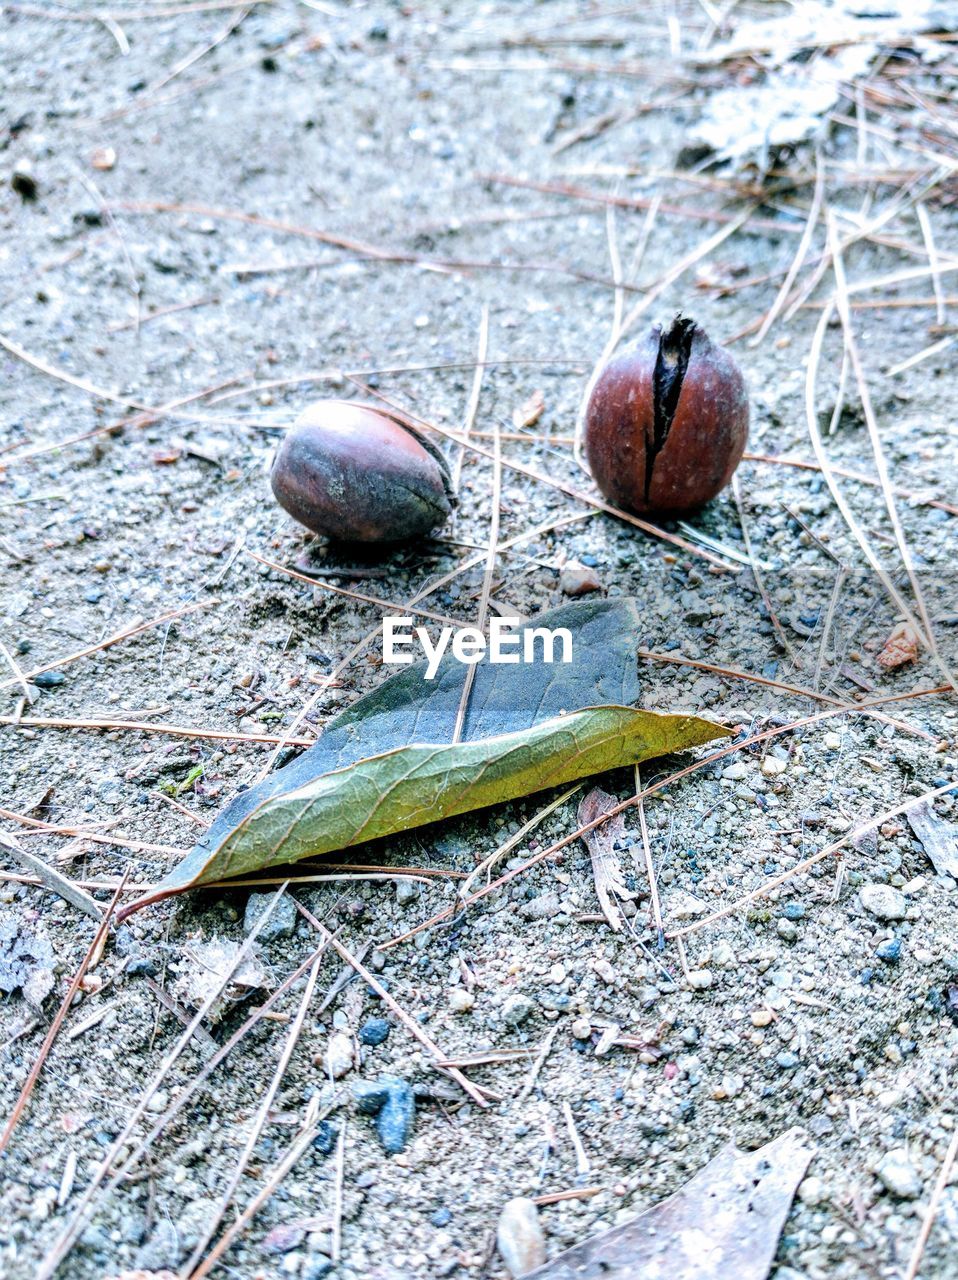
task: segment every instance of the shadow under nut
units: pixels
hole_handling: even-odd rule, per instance
[[[412,432],[395,419],[373,409],[343,401],[327,401],[308,407],[290,430],[276,453],[270,477],[275,499],[295,519],[314,532],[337,540],[369,543],[402,541],[424,535],[445,521],[450,513],[448,472],[440,454],[431,452]]]

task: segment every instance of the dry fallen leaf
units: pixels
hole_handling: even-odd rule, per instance
[[[543,391],[536,389],[527,400],[513,411],[512,418],[513,426],[518,430],[535,425],[542,415],[545,409],[545,403]]]
[[[150,893],[125,907],[119,918],[163,897],[209,882],[342,849],[655,757],[729,736],[726,727],[688,714],[671,715],[634,708],[641,694],[634,651],[641,618],[636,600],[568,604],[531,620],[532,629],[564,627],[570,635],[572,662],[494,665],[485,658],[473,667],[474,679],[460,742],[452,742],[467,668],[450,654],[440,661],[434,681],[424,679],[424,663],[408,666],[328,723],[315,747],[232,800],[185,858]]]
[[[923,846],[938,875],[947,875],[958,879],[958,826],[939,817],[929,802],[909,808],[906,813],[907,820],[914,834]]]
[[[590,854],[596,893],[603,913],[612,928],[618,932],[623,928],[624,920],[616,899],[628,898],[619,860],[614,845],[624,835],[624,818],[620,813],[601,826],[585,834],[582,838]],[[578,825],[583,826],[592,822],[602,814],[610,811],[617,804],[616,799],[599,788],[593,788],[580,803],[577,815]]]
[[[879,665],[888,671],[911,662],[917,658],[918,652],[917,634],[909,623],[905,622],[895,627],[889,635],[876,659]]]
[[[601,1233],[568,1250],[527,1275],[524,1280],[704,1280],[766,1280],[796,1190],[814,1153],[805,1145],[805,1132],[795,1127],[754,1152],[741,1152],[730,1143],[674,1195],[623,1225]]]

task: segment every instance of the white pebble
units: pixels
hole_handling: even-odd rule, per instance
[[[497,1231],[497,1242],[498,1250],[511,1276],[517,1278],[525,1275],[546,1261],[545,1242],[537,1207],[532,1200],[524,1197],[517,1197],[507,1202],[500,1215]]]
[[[866,911],[880,919],[887,920],[900,920],[905,918],[907,905],[904,895],[898,890],[887,884],[865,884],[860,890],[861,904]]]
[[[325,1057],[325,1067],[327,1074],[333,1079],[339,1079],[352,1069],[353,1063],[353,1050],[352,1039],[346,1032],[336,1031],[330,1036],[327,1046]]]
[[[704,990],[708,988],[713,984],[714,978],[712,971],[708,969],[700,969],[690,971],[687,976],[688,985],[694,990]]]

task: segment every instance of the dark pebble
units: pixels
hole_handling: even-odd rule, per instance
[[[325,1120],[319,1124],[312,1146],[323,1155],[330,1155],[337,1142],[339,1133],[338,1129]]]
[[[442,1206],[431,1215],[429,1220],[432,1225],[438,1228],[442,1228],[449,1224],[452,1219],[452,1214],[448,1207]]]
[[[805,909],[800,903],[790,902],[783,907],[783,914],[785,918],[791,921],[796,921],[804,918],[805,914]]]
[[[886,963],[891,964],[897,963],[900,958],[902,950],[902,941],[898,938],[894,938],[881,943],[876,950],[876,956]]]
[[[153,960],[146,956],[134,956],[128,962],[125,970],[128,976],[135,977],[155,977],[157,970],[156,964]]]
[[[405,1081],[397,1080],[391,1084],[387,1099],[377,1118],[377,1130],[384,1149],[391,1154],[398,1154],[405,1149],[411,1132],[414,1116],[414,1096],[411,1088]]]
[[[47,671],[38,673],[33,679],[33,683],[40,689],[47,689],[56,687],[65,683],[66,678],[60,671]]]
[[[391,1027],[387,1019],[383,1018],[370,1018],[359,1030],[358,1037],[361,1044],[368,1046],[378,1046],[385,1042],[390,1033]]]

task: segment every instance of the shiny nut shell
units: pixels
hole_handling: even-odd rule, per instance
[[[634,348],[609,362],[597,381],[587,408],[585,440],[587,460],[600,490],[614,505],[639,513],[683,513],[705,504],[728,484],[747,443],[749,408],[745,381],[733,358],[690,321],[678,321],[664,334],[658,325]],[[682,373],[671,383],[678,400],[662,409],[656,422],[657,373],[661,368],[661,351],[668,351],[670,341],[685,342]]]
[[[348,401],[328,400],[311,405],[300,416],[279,447],[271,470],[271,483],[276,500],[295,519],[313,531],[337,540],[359,542],[395,542],[422,536],[447,519],[450,510],[448,470],[440,452],[396,418],[375,409]]]

